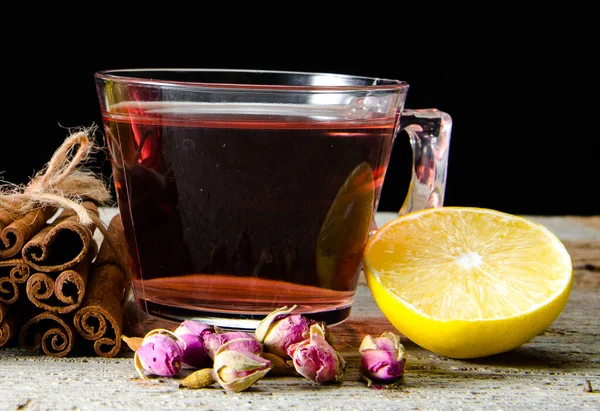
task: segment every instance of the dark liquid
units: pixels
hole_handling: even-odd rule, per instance
[[[349,314],[361,266],[362,252],[370,231],[393,141],[395,119],[361,120],[323,119],[329,113],[300,113],[291,106],[276,106],[273,112],[249,112],[238,106],[207,112],[207,106],[167,103],[161,106],[122,105],[104,119],[113,161],[114,178],[120,209],[129,243],[136,299],[150,313],[172,319],[222,317],[232,319],[221,324],[237,327],[236,319],[257,320],[278,307],[298,304],[297,313],[311,314],[330,323],[342,322]]]

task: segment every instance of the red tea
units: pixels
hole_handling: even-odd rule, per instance
[[[193,317],[209,322],[212,315],[227,316],[235,327],[241,322],[260,319],[275,308],[297,304],[297,313],[320,313],[316,318],[332,324],[342,321],[349,315],[361,266],[362,253],[372,225],[396,129],[396,118],[378,119],[354,119],[329,112],[327,107],[292,105],[247,106],[243,104],[157,103],[124,103],[114,107],[103,119],[113,163],[113,173],[122,219],[128,235],[135,298],[149,313],[176,320]]]

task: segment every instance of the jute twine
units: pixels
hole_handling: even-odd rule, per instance
[[[115,255],[121,260],[121,250],[115,250],[114,243],[105,225],[98,216],[88,210],[81,204],[84,200],[93,201],[99,206],[107,205],[111,199],[110,192],[100,177],[85,167],[91,156],[100,149],[95,143],[93,136],[97,128],[93,126],[81,130],[70,135],[55,152],[44,168],[35,174],[27,185],[16,185],[6,182],[0,181],[0,210],[4,210],[15,220],[32,210],[48,207],[54,207],[74,210],[77,215],[81,224],[88,226],[93,225],[97,227],[111,247]],[[125,272],[127,267],[123,261],[119,261]]]
[[[98,149],[92,138],[95,127],[91,127],[75,133],[66,138],[62,145],[55,152],[46,166],[36,174],[27,185],[14,185],[6,182],[0,188],[0,209],[6,211],[14,220],[34,209],[50,206],[61,208],[71,209],[78,214],[80,224],[87,225],[94,223],[100,228],[99,219],[83,207],[81,203],[85,199],[93,201],[99,206],[107,204],[111,198],[110,193],[102,180],[97,175],[82,167]]]

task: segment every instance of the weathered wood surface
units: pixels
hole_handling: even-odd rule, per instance
[[[600,409],[600,259],[600,217],[529,217],[547,226],[561,238],[571,254],[575,268],[575,285],[565,310],[550,328],[521,347],[507,353],[482,359],[465,361],[448,359],[426,351],[403,339],[408,354],[404,382],[397,388],[377,391],[367,387],[358,378],[358,347],[365,334],[377,335],[393,328],[377,308],[364,281],[360,281],[356,302],[349,320],[333,329],[336,347],[349,363],[342,385],[316,386],[304,378],[280,377],[264,378],[248,390],[237,394],[226,392],[218,386],[199,390],[179,389],[177,379],[140,380],[135,372],[132,353],[125,348],[119,357],[108,359],[96,357],[73,357],[57,359],[15,348],[0,348],[0,409],[15,410],[94,410],[153,409],[180,410],[184,408],[220,410],[262,409],[341,410],[385,410],[406,409],[435,410],[464,409],[551,409]],[[379,222],[391,218],[392,214],[379,214]],[[585,392],[590,385],[594,392]]]

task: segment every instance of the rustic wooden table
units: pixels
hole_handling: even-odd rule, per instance
[[[303,378],[293,377],[265,377],[247,391],[238,394],[225,391],[218,386],[197,390],[179,389],[177,379],[140,380],[134,370],[132,352],[125,349],[116,358],[82,357],[53,358],[15,348],[0,348],[0,409],[15,410],[96,410],[153,409],[180,410],[184,408],[220,410],[257,409],[360,410],[417,409],[423,410],[474,409],[600,409],[600,241],[600,217],[542,217],[528,216],[552,229],[565,244],[574,260],[575,284],[566,308],[552,326],[526,344],[508,353],[476,360],[453,360],[428,352],[403,338],[407,359],[404,383],[396,388],[378,391],[367,387],[358,379],[358,347],[365,334],[378,335],[384,330],[394,330],[377,308],[364,281],[359,282],[356,300],[350,319],[333,329],[336,347],[347,361],[348,366],[342,385],[318,386]],[[392,213],[380,213],[377,219],[381,222],[393,217]]]

